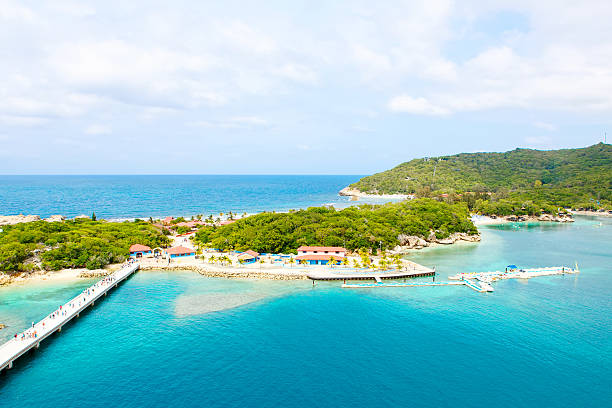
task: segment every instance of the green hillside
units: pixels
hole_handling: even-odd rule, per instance
[[[537,203],[553,205],[590,207],[609,206],[612,202],[612,145],[600,143],[586,148],[543,151],[528,149],[518,149],[503,153],[465,153],[449,156],[416,159],[403,163],[392,169],[366,177],[350,186],[364,192],[377,194],[392,193],[406,193],[424,197],[444,194],[475,192],[493,193],[488,195],[494,201],[498,199],[530,200]]]

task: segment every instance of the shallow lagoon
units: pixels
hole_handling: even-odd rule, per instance
[[[500,269],[511,262],[525,267],[579,263],[581,274],[497,282],[493,294],[480,294],[463,287],[394,288],[354,290],[341,289],[338,283],[320,283],[313,289],[310,281],[255,281],[206,278],[191,272],[140,272],[30,356],[17,361],[16,368],[0,377],[0,406],[147,406],[358,406],[460,406],[544,406],[548,407],[609,406],[612,368],[612,219],[581,218],[574,224],[509,225],[483,228],[483,243],[432,248],[410,255],[410,259],[437,268],[440,280],[456,272]],[[80,283],[68,288],[5,288],[0,291],[0,321],[28,322],[49,312],[46,307],[81,291]]]

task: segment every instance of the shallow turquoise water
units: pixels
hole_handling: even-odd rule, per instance
[[[14,369],[0,376],[0,406],[189,406],[252,407],[301,406],[334,407],[342,406],[575,407],[610,407],[612,369],[612,219],[581,218],[573,225],[541,224],[484,228],[484,242],[421,251],[410,258],[438,268],[440,281],[449,273],[499,269],[512,262],[524,267],[580,263],[581,274],[496,282],[494,294],[479,294],[464,287],[394,288],[355,290],[341,289],[337,283],[318,284],[313,290],[310,282],[237,281],[205,278],[192,273],[140,272],[30,356],[18,360]],[[0,321],[22,313],[24,322],[46,312],[40,307],[30,311],[31,299],[43,290],[35,287],[27,297],[12,295],[17,289],[5,288],[0,291]],[[80,290],[77,286],[55,291],[52,296],[66,299]]]

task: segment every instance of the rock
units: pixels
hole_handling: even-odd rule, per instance
[[[80,215],[79,215],[73,218],[76,219],[87,219],[91,218],[83,214],[82,214]]]
[[[446,245],[453,244],[455,241],[456,240],[451,237],[443,239],[436,239],[435,243]]]
[[[45,219],[44,220],[48,222],[60,222],[65,220],[65,217],[61,215],[53,215]]]
[[[14,216],[0,216],[0,225],[12,225],[20,223],[24,223],[38,221],[41,219],[38,215],[25,215],[22,214]]]
[[[1,324],[0,322],[0,330],[5,328],[8,327],[4,324]]]
[[[427,236],[426,241],[431,242],[435,242],[436,240],[436,235],[434,231],[432,230],[430,230],[428,237]]]
[[[450,236],[456,241],[460,241],[459,240],[463,241],[472,242],[480,242],[481,238],[480,234],[475,234],[459,233],[455,233]]]

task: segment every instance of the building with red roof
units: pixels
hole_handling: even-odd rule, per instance
[[[152,255],[152,249],[149,247],[145,245],[137,244],[134,244],[129,247],[130,257],[139,258]]]
[[[185,247],[181,246],[176,247],[167,248],[166,253],[170,258],[184,257],[191,256],[195,256],[195,249]]]
[[[334,259],[334,263],[337,264],[341,262],[345,258],[347,250],[342,247],[307,246],[300,246],[298,249],[298,255],[295,259],[299,261],[304,261],[312,265],[327,265],[332,258]]]

